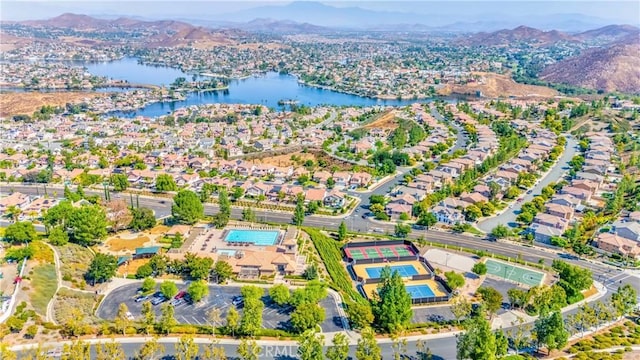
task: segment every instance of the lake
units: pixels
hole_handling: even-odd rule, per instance
[[[300,104],[311,106],[324,105],[347,106],[365,106],[386,105],[397,106],[411,104],[417,100],[382,100],[337,92],[299,84],[295,76],[270,72],[263,75],[258,75],[243,79],[231,81],[227,90],[204,92],[196,92],[188,93],[185,100],[153,103],[134,112],[117,112],[112,115],[128,117],[141,116],[155,117],[160,116],[181,108],[196,105],[223,103],[261,104],[273,108],[279,108],[278,101],[283,100],[295,100]],[[96,63],[82,63],[92,74],[130,82],[136,84],[168,85],[179,77],[184,77],[191,82],[193,74],[185,73],[178,69],[166,67],[139,64],[135,58],[125,58],[117,61]],[[444,98],[448,101],[455,101],[455,98]],[[430,102],[430,98],[419,102]]]

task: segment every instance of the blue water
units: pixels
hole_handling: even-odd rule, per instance
[[[242,230],[234,229],[229,231],[225,237],[225,241],[231,243],[252,243],[256,245],[261,246],[275,245],[277,241],[279,233],[278,231],[252,230]]]
[[[410,295],[412,299],[430,297],[435,297],[435,295],[433,291],[429,286],[425,284],[420,284],[422,285],[413,285],[405,286],[405,287],[407,291]]]
[[[397,271],[401,277],[410,277],[418,274],[418,272],[413,265],[386,265],[390,267],[392,272]],[[387,266],[383,266],[379,267],[367,267],[366,272],[370,279],[376,279],[380,278],[381,272]]]
[[[117,112],[112,115],[125,117],[144,116],[153,117],[160,116],[187,106],[220,103],[260,104],[277,109],[282,107],[277,104],[281,100],[297,100],[300,105],[314,106],[321,105],[350,106],[371,106],[380,105],[401,106],[416,102],[416,100],[381,100],[312,87],[299,84],[295,76],[271,72],[258,76],[254,76],[244,79],[231,81],[227,90],[189,93],[183,101],[164,102],[151,104],[134,112]],[[73,63],[87,67],[89,73],[138,84],[167,85],[172,83],[177,77],[185,77],[188,81],[192,80],[193,75],[174,68],[139,64],[135,58],[125,58],[118,61],[94,63]],[[455,102],[456,96],[442,99],[451,102]],[[419,102],[428,102],[432,100],[428,99]]]

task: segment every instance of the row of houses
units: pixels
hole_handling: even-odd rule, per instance
[[[602,206],[601,202],[596,200],[602,192],[607,192],[612,189],[613,184],[608,182],[615,178],[614,174],[608,174],[608,166],[601,169],[589,165],[595,161],[610,164],[614,148],[611,138],[597,133],[590,133],[586,135],[589,140],[589,149],[584,153],[585,163],[581,171],[577,172],[571,182],[560,189],[545,205],[545,211],[536,214],[530,227],[536,241],[550,243],[552,238],[562,236],[576,219],[578,214],[583,212],[586,207],[595,208]],[[608,178],[606,183],[604,177]]]

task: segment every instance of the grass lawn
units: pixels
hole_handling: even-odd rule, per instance
[[[51,264],[43,264],[35,267],[31,276],[30,284],[31,288],[29,295],[31,302],[31,304],[37,313],[45,317],[48,303],[53,297],[57,288],[57,283],[55,265]]]
[[[475,235],[480,235],[480,236],[484,235],[484,233],[478,229],[473,226],[470,226],[464,231]]]
[[[79,317],[83,317],[84,322],[88,324],[96,324],[101,320],[95,316],[94,312],[102,296],[97,296],[91,293],[87,293],[61,288],[58,293],[54,302],[54,316],[57,322],[61,324],[67,323],[70,319],[74,318],[80,321]]]
[[[65,245],[57,248],[60,257],[61,267],[61,273],[63,277],[67,276],[73,279],[82,279],[88,268],[88,267],[94,256],[92,252],[89,249],[73,243],[69,243]]]
[[[147,236],[142,236],[132,239],[112,238],[108,239],[105,244],[110,250],[115,252],[126,251],[133,251],[139,247],[143,247],[145,243],[149,242],[150,238]]]

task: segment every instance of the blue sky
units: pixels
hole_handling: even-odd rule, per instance
[[[640,1],[634,0],[610,1],[571,0],[559,1],[547,0],[525,1],[499,1],[461,0],[439,1],[430,0],[416,1],[391,1],[353,0],[351,1],[320,1],[326,4],[339,7],[357,6],[365,9],[395,11],[414,13],[446,14],[465,21],[481,20],[488,15],[513,16],[565,14],[569,13],[604,18],[616,23],[627,23],[636,24],[640,23]],[[287,4],[287,1],[251,1],[247,0],[227,1],[204,0],[200,1],[157,1],[149,0],[127,1],[122,0],[100,1],[68,1],[52,0],[39,2],[18,0],[1,0],[0,5],[0,19],[7,20],[42,19],[56,16],[65,12],[79,13],[93,15],[125,15],[157,19],[162,18],[185,18],[224,17],[222,14],[270,4]]]

